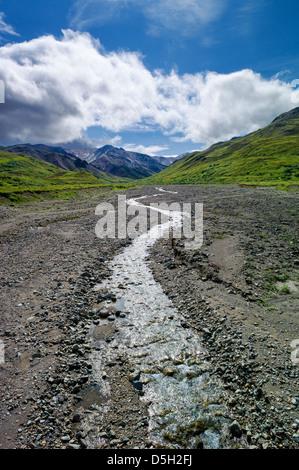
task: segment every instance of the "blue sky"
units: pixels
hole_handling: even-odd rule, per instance
[[[79,142],[83,145],[101,146],[107,143],[152,154],[174,155],[206,147],[217,141],[244,134],[267,124],[279,114],[296,106],[293,81],[299,78],[298,35],[298,4],[293,1],[245,0],[66,0],[28,1],[10,0],[0,2],[0,78],[5,83],[6,102],[0,105],[0,142],[4,145],[19,141],[48,143]]]

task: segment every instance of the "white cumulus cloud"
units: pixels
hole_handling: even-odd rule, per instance
[[[228,74],[219,74],[214,72],[180,75],[174,71],[167,75],[157,71],[151,71],[146,68],[139,53],[118,51],[107,54],[101,44],[87,33],[75,33],[68,29],[60,39],[50,36],[43,36],[27,42],[6,45],[0,48],[0,78],[5,82],[5,104],[0,104],[0,141],[60,143],[83,139],[85,131],[92,126],[98,126],[111,132],[120,133],[126,130],[145,129],[161,131],[175,140],[209,144],[251,131],[267,124],[277,115],[294,107],[291,97],[292,89],[290,85],[276,78],[267,80],[251,70],[243,70]]]
[[[149,146],[145,146],[141,144],[137,145],[138,144],[125,144],[124,146],[125,150],[144,154],[152,156],[156,156],[163,152],[164,151],[168,150],[168,147],[166,146],[155,145]]]

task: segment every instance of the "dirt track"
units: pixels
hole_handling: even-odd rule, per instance
[[[210,360],[216,375],[223,380],[229,396],[228,405],[240,428],[244,445],[261,448],[298,448],[299,404],[298,367],[291,359],[291,342],[299,338],[298,309],[298,276],[299,252],[297,242],[298,193],[283,193],[276,190],[232,187],[186,187],[169,187],[178,194],[164,193],[163,198],[168,202],[202,202],[204,206],[204,245],[198,252],[185,250],[183,240],[162,240],[151,251],[150,262],[155,276],[169,297],[186,318],[187,323],[201,333],[202,340],[210,353]],[[85,447],[84,433],[80,428],[79,404],[92,409],[93,401],[104,399],[87,388],[93,376],[88,360],[90,347],[86,339],[86,327],[92,323],[101,307],[92,287],[108,275],[107,262],[128,244],[126,240],[101,240],[95,236],[94,230],[97,218],[94,213],[95,205],[104,200],[115,203],[117,194],[98,195],[92,191],[90,197],[69,201],[52,201],[16,207],[0,207],[1,225],[1,338],[5,344],[5,363],[0,366],[1,384],[1,427],[0,448],[32,448]],[[146,411],[129,381],[130,365],[121,357],[119,363],[111,366],[115,404],[110,423],[100,423],[104,446],[111,448],[148,447]],[[158,202],[150,197],[156,190],[151,187],[128,191],[128,197],[150,195],[143,203]],[[127,404],[122,398],[124,390],[128,397]],[[112,327],[105,337],[114,333]]]

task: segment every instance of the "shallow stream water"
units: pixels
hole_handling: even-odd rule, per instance
[[[134,368],[132,375],[132,385],[140,391],[140,399],[148,405],[149,419],[149,438],[155,445],[179,448],[197,448],[199,444],[205,448],[221,448],[226,436],[225,419],[221,416],[225,411],[222,404],[223,391],[218,383],[210,377],[209,366],[205,361],[205,354],[197,332],[188,327],[184,319],[155,280],[147,262],[148,250],[169,227],[169,223],[173,225],[181,223],[181,213],[172,214],[172,220],[162,226],[156,226],[146,233],[137,237],[122,253],[115,257],[109,265],[113,275],[97,286],[98,291],[105,289],[117,298],[116,306],[124,314],[114,320],[118,330],[110,343],[98,341],[98,350],[93,352],[93,365],[95,376],[102,393],[108,397],[110,393],[109,382],[102,378],[108,363],[114,360],[116,356],[122,355],[128,357]],[[142,205],[138,199],[126,201],[134,205]],[[109,413],[109,401],[103,411]],[[106,318],[103,323],[110,322]]]

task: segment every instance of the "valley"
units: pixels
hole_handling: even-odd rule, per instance
[[[74,457],[74,463],[86,465],[88,451],[92,451],[100,467],[119,465],[141,468],[181,465],[199,470],[214,457],[228,457],[228,466],[259,456],[279,455],[285,464],[285,451],[299,450],[299,254],[298,235],[299,195],[299,99],[298,22],[295,2],[196,0],[161,0],[147,1],[101,0],[30,2],[1,2],[0,13],[0,446],[11,457],[13,449],[30,458],[29,466],[37,455]]]
[[[88,198],[79,195],[70,200],[52,200],[12,206],[1,205],[1,337],[5,344],[5,363],[0,365],[1,383],[1,448],[93,448],[108,449],[129,448],[211,448],[298,449],[298,365],[294,359],[294,341],[299,339],[298,308],[298,248],[297,243],[298,193],[266,188],[243,187],[235,185],[168,186],[144,186],[124,190],[100,192],[97,188],[90,189]],[[186,249],[185,239],[155,239],[141,256],[131,239],[99,239],[95,234],[97,204],[107,202],[116,206],[119,193],[144,205],[160,202],[203,203],[203,244],[198,250]],[[185,384],[186,399],[194,412],[186,421],[182,415],[183,405],[174,411],[171,401],[164,403],[160,398],[176,384]],[[175,335],[179,335],[181,352],[175,349]],[[188,393],[195,388],[195,396]]]

